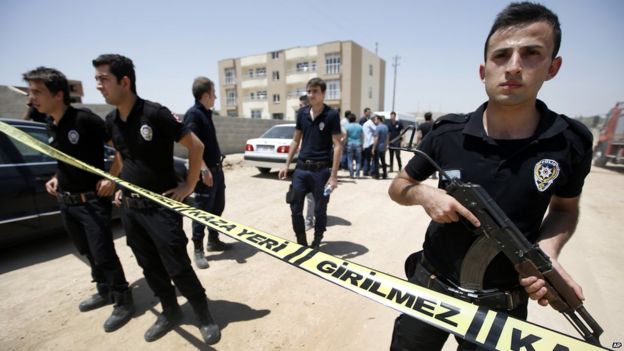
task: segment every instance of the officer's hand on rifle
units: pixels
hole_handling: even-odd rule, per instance
[[[548,300],[546,297],[547,291],[545,280],[534,276],[523,278],[520,279],[520,283],[525,289],[531,299],[537,301],[542,306],[548,306],[549,304]],[[580,285],[576,283],[557,261],[557,260],[551,257],[552,266],[561,276],[564,280],[574,291],[579,299],[584,301],[585,299]]]
[[[428,215],[437,223],[448,223],[457,222],[460,220],[460,216],[468,220],[473,226],[477,227],[481,226],[479,220],[467,209],[463,206],[453,197],[447,194],[445,190],[422,185],[419,186],[423,186],[422,190],[424,191],[422,198],[422,205]]]

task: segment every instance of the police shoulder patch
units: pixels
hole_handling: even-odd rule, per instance
[[[560,167],[557,161],[550,159],[542,159],[535,164],[534,171],[534,180],[537,188],[541,193],[548,189],[559,175],[560,171]]]
[[[80,135],[79,134],[76,130],[73,129],[69,131],[67,135],[68,139],[72,145],[73,143],[74,145],[78,143]]]

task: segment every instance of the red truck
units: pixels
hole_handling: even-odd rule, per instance
[[[617,103],[609,112],[607,116],[607,120],[600,132],[597,145],[594,149],[594,165],[602,167],[608,162],[619,164],[624,164],[624,101]]]

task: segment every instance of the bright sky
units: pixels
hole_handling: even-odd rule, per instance
[[[386,109],[391,109],[393,80],[392,56],[400,55],[396,87],[396,110],[403,112],[425,111],[470,112],[487,99],[478,75],[478,67],[483,59],[483,44],[495,16],[509,2],[492,0],[472,1],[372,1],[368,0],[328,1],[251,0],[195,1],[160,1],[1,0],[0,8],[0,84],[23,85],[21,74],[40,65],[54,67],[65,73],[68,78],[82,80],[85,91],[84,103],[102,103],[103,99],[96,89],[91,60],[102,53],[121,53],[135,62],[139,95],[167,106],[175,112],[183,113],[193,102],[190,85],[196,76],[205,75],[218,82],[217,62],[222,59],[245,56],[299,46],[308,46],[336,40],[352,40],[374,52],[377,42],[379,55],[386,60]],[[544,4],[559,15],[563,33],[560,55],[564,58],[562,69],[554,80],[546,82],[539,95],[553,110],[571,116],[604,114],[618,101],[624,101],[624,0],[543,0]]]

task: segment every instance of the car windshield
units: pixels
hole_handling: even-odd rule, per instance
[[[260,138],[265,138],[286,139],[292,139],[294,134],[295,126],[274,126],[263,134]]]

